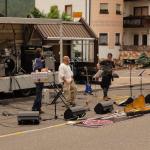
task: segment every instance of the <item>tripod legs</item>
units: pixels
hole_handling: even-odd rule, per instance
[[[55,114],[54,119],[57,119],[58,118],[56,110],[58,109],[56,108],[57,106],[55,101]]]
[[[54,119],[57,119],[58,118],[57,113],[57,100],[59,97],[68,109],[69,107],[65,102],[63,99],[64,98],[65,99],[64,95],[63,95],[62,91],[58,91],[56,96],[54,98],[51,104],[54,104],[55,105],[55,109],[54,113],[55,111]]]

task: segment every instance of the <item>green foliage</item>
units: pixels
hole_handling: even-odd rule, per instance
[[[143,52],[137,60],[136,63],[137,64],[143,65],[143,67],[147,67],[150,66],[150,58],[144,53]]]
[[[67,21],[72,21],[72,17],[66,13],[64,11],[62,14],[62,18],[61,16],[62,20]]]
[[[40,10],[34,7],[35,8],[31,11],[31,15],[35,18],[46,18],[46,13],[45,15],[42,11],[41,13]]]
[[[7,13],[8,15],[6,16],[13,17],[26,17],[28,13],[29,14],[32,11],[35,5],[35,0],[7,0]],[[0,0],[0,13],[5,15],[5,4],[6,0]]]
[[[54,5],[55,6],[51,6],[50,9],[50,10],[48,14],[48,18],[55,19],[59,19],[60,18],[59,9],[58,11],[58,6]]]

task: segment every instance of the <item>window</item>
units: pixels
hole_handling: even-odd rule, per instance
[[[148,6],[143,6],[145,7],[134,7],[134,16],[148,16]]]
[[[108,34],[106,33],[100,33],[99,36],[99,44],[102,45],[108,45]]]
[[[91,41],[83,40],[81,41],[79,40],[75,41],[72,41],[71,59],[75,59],[76,61],[83,62],[94,62],[94,42],[92,39]]]
[[[117,15],[121,15],[121,5],[120,4],[116,4],[116,13]]]
[[[72,5],[65,5],[65,13],[66,13],[70,16],[72,16]]]
[[[120,45],[120,33],[116,33],[115,41],[115,45]]]
[[[143,35],[142,36],[142,45],[147,45],[147,35],[145,34]]]
[[[134,45],[138,46],[139,44],[139,36],[140,35],[136,34],[134,36]]]
[[[109,14],[108,9],[108,4],[106,3],[100,3],[100,14]]]

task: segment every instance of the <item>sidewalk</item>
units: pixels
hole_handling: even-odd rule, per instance
[[[142,71],[144,71],[142,78],[142,83],[145,85],[150,84],[150,69],[145,69],[145,72],[144,69],[133,69],[132,71],[131,84],[134,85],[140,85],[141,83],[141,77],[137,75],[139,75]],[[130,71],[127,69],[125,70],[114,71],[119,75],[119,78],[114,78],[114,81],[112,83],[111,88],[118,87],[122,87],[131,85],[130,84]],[[80,92],[85,90],[85,85],[78,84],[77,87],[78,91],[80,91]],[[95,87],[96,87],[97,90],[102,88],[98,85],[96,85],[92,84],[91,86],[92,86],[94,91]]]

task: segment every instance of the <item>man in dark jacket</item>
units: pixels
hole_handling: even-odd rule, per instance
[[[112,55],[113,54],[109,53],[108,52],[107,59],[101,62],[100,63],[100,67],[102,70],[102,75],[101,73],[102,79],[101,86],[103,90],[103,96],[104,94],[103,98],[104,100],[108,100],[110,99],[107,94],[108,94],[109,86],[111,85],[111,81],[113,80],[112,72],[113,74],[113,68],[115,68],[115,67],[114,63],[112,59]]]
[[[35,83],[36,85],[36,97],[33,104],[32,109],[32,111],[39,111],[40,113],[44,113],[43,112],[41,109],[42,94],[43,87],[43,83],[39,82]],[[33,71],[37,71],[41,72],[41,69],[44,68],[44,62],[42,58],[41,51],[40,47],[39,49],[38,47],[36,50],[35,58],[33,66]]]

